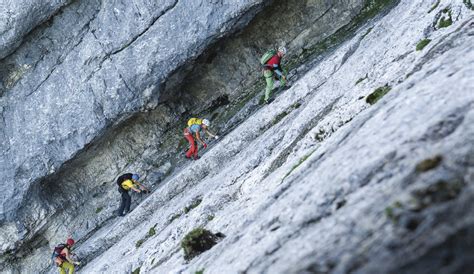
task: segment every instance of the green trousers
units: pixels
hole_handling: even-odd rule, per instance
[[[60,274],[73,274],[75,272],[75,268],[74,265],[66,261],[65,261],[61,264],[62,265],[58,267],[59,271]]]
[[[263,74],[265,78],[266,82],[265,96],[264,99],[266,102],[270,98],[272,89],[273,89],[274,81],[273,72],[270,70],[264,70],[264,72]]]
[[[267,101],[268,101],[271,96],[274,84],[274,72],[270,70],[264,70],[264,72],[263,74],[265,78],[266,82],[265,95],[264,100]],[[280,85],[283,86],[287,83],[285,82],[282,77],[280,80]]]

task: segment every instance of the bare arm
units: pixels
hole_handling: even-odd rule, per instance
[[[197,131],[195,135],[196,135],[196,139],[204,146],[205,144],[200,137],[199,131]]]
[[[74,261],[71,257],[71,255],[68,248],[66,248],[65,250],[64,248],[65,257],[67,261],[73,264],[79,264],[79,262]]]
[[[140,192],[140,188],[142,190],[150,191],[148,189],[137,181],[134,181],[134,182],[139,188],[137,192]]]
[[[206,129],[205,131],[207,135],[212,136],[210,137],[214,138],[218,135],[214,134],[208,130]]]

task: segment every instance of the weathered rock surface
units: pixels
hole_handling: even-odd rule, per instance
[[[459,1],[445,1],[432,13],[426,12],[433,6],[423,1],[403,1],[388,14],[361,29],[357,35],[324,59],[270,105],[262,108],[223,139],[198,161],[178,173],[127,217],[99,231],[78,248],[78,253],[89,254],[112,242],[118,242],[85,266],[83,272],[127,272],[140,268],[140,272],[173,273],[190,273],[202,269],[207,273],[349,273],[469,273],[474,267],[469,243],[473,236],[472,208],[474,165],[472,161],[474,111],[473,77],[472,12]],[[186,265],[178,243],[186,233],[199,225],[226,234],[226,239]],[[449,6],[456,12],[457,21],[447,28],[435,30],[431,27],[438,11]],[[363,99],[377,88],[389,84],[393,89],[372,107]],[[425,172],[415,171],[418,163],[442,154],[439,165]],[[203,201],[186,215],[181,210],[199,197]],[[416,44],[425,37],[433,41],[422,51],[415,51]],[[146,239],[148,229],[154,226],[158,233]],[[120,236],[133,227],[137,233]],[[145,241],[138,249],[134,244],[145,237]]]
[[[474,236],[472,210],[474,174],[474,125],[474,76],[473,13],[466,1],[440,1],[439,4],[406,0],[399,3],[386,14],[370,21],[340,45],[292,71],[293,85],[268,106],[257,107],[258,93],[231,120],[239,125],[223,123],[234,114],[224,98],[205,111],[222,123],[217,126],[225,132],[237,127],[212,146],[199,161],[187,165],[175,160],[170,153],[181,149],[170,138],[181,133],[172,123],[183,120],[190,113],[179,101],[160,104],[156,109],[122,121],[121,126],[105,133],[91,146],[27,193],[39,200],[21,208],[20,212],[37,214],[31,223],[16,224],[2,236],[16,239],[20,227],[25,226],[24,244],[16,262],[9,257],[3,263],[3,271],[31,273],[48,269],[47,259],[52,246],[70,233],[80,240],[75,251],[85,264],[80,271],[84,273],[128,273],[139,268],[142,273],[191,273],[203,269],[208,273],[435,273],[471,273],[474,267],[472,240]],[[200,90],[214,98],[220,94],[228,95],[227,100],[240,100],[236,92],[226,90],[222,56],[210,58],[216,51],[232,58],[232,49],[245,53],[245,60],[255,53],[245,47],[249,30],[259,27],[260,17],[230,41],[215,45],[195,63],[208,65],[188,75],[172,74],[172,86],[182,81],[188,93],[198,96]],[[300,27],[300,36],[288,29],[291,38],[287,40],[293,59],[319,47],[316,43],[344,25],[362,9],[362,2],[345,3],[352,12],[344,12],[335,20],[339,7],[316,1],[294,1],[307,9],[327,4],[327,13],[319,14],[315,22],[329,20],[339,26],[323,34],[320,29],[307,30],[315,23]],[[164,180],[150,196],[142,200],[132,213],[121,219],[108,219],[116,205],[117,193],[102,188],[113,186],[113,178],[124,170],[137,170],[145,174],[145,182],[152,185]],[[223,233],[228,237],[186,264],[180,246],[181,238],[197,226]],[[367,104],[365,98],[377,88],[390,86],[392,90],[373,105]],[[228,84],[237,88],[244,86],[246,75],[242,73]],[[421,39],[431,39],[430,43],[420,51],[414,50]],[[439,21],[450,16],[452,24],[440,29]],[[94,178],[94,183],[76,184],[85,178]],[[1,241],[5,251],[15,241]],[[47,196],[52,193],[65,195],[58,200]],[[213,86],[219,87],[217,94],[208,94]],[[73,201],[85,198],[87,202],[75,205]],[[305,41],[311,41],[314,46],[304,49]],[[140,77],[134,84],[140,85],[147,81]],[[171,93],[175,90],[169,87],[158,90]],[[253,61],[242,61],[245,70]],[[68,159],[82,149],[79,145],[71,154]],[[108,122],[113,125],[121,115]],[[275,11],[268,7],[262,14]],[[179,168],[166,178],[175,166]],[[144,132],[138,136],[129,132]]]
[[[88,235],[107,222],[117,205],[117,195],[114,180],[121,172],[132,170],[138,171],[151,185],[160,182],[175,166],[180,164],[181,155],[175,153],[184,149],[183,142],[176,146],[185,118],[197,111],[207,111],[219,127],[218,121],[226,121],[235,112],[231,109],[239,109],[239,100],[255,93],[254,81],[260,77],[257,58],[270,44],[277,45],[286,41],[292,41],[303,35],[306,42],[304,46],[308,49],[346,24],[365,6],[362,0],[355,1],[349,6],[343,1],[317,5],[294,0],[290,2],[280,2],[265,9],[252,24],[236,36],[221,42],[207,49],[205,54],[196,61],[194,66],[186,65],[184,71],[190,71],[186,78],[179,70],[166,80],[166,88],[160,94],[160,100],[167,100],[152,111],[130,114],[131,118],[123,119],[118,125],[104,133],[84,150],[81,146],[76,146],[70,151],[80,150],[71,154],[74,158],[28,188],[27,200],[11,217],[15,222],[4,223],[2,228],[5,232],[1,244],[3,250],[16,249],[15,254],[22,254],[31,250],[37,250],[32,259],[47,265],[45,257],[51,246],[68,234],[72,233],[78,237]],[[78,124],[84,120],[73,113],[65,113],[63,120],[57,120],[55,116],[50,116],[51,122],[61,128],[66,123],[65,128],[74,127],[69,121],[76,118]],[[279,13],[286,11],[283,17],[289,24],[282,25],[279,21],[268,20],[269,15]],[[55,157],[64,147],[43,154],[42,162],[48,162],[49,157]],[[221,73],[227,69],[230,60],[236,64],[232,69],[231,82],[228,73]],[[302,45],[289,47],[295,52],[303,50]],[[64,10],[73,13],[69,9],[84,8],[73,4]],[[75,135],[67,135],[66,139],[74,143],[76,139]],[[0,261],[12,261],[11,256],[5,256]],[[280,28],[281,32],[268,32],[268,29]],[[176,79],[181,79],[180,86],[174,88]],[[63,131],[55,131],[50,133],[53,137]],[[39,265],[26,262],[36,270]],[[230,121],[239,121],[247,116],[238,115],[239,119]],[[251,51],[239,45],[250,45]],[[138,203],[141,198],[135,197],[133,202]],[[63,140],[60,147],[70,143]],[[317,20],[319,28],[312,26]],[[195,98],[207,98],[207,102]],[[222,125],[223,129],[228,130],[228,126]],[[249,91],[245,86],[252,86]],[[86,68],[91,64],[85,63]]]
[[[2,0],[0,3],[0,59],[2,59],[16,49],[21,43],[25,35],[37,26],[47,20],[61,8],[70,2],[70,0],[55,0],[51,1],[47,0],[35,1],[22,1]]]
[[[156,107],[168,75],[194,59],[209,45],[245,25],[261,8],[264,1],[235,1],[230,5],[222,2],[196,1],[189,2],[168,0],[159,2],[139,1],[132,5],[127,1],[76,1],[65,8],[45,25],[38,27],[14,53],[2,61],[1,90],[0,108],[2,117],[0,131],[1,143],[0,174],[8,188],[0,194],[0,221],[11,230],[19,230],[16,234],[21,233],[22,227],[32,224],[21,224],[12,229],[12,223],[22,211],[18,208],[31,205],[31,196],[36,196],[38,182],[47,175],[54,174],[67,161],[74,157],[107,129],[139,111]],[[39,216],[30,222],[40,222],[47,214],[44,209],[36,211]],[[2,251],[9,249],[2,244]]]

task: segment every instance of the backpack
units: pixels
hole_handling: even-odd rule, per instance
[[[261,65],[265,65],[273,56],[277,54],[276,50],[272,49],[270,50],[268,50],[260,59],[260,63]]]
[[[120,189],[125,190],[122,187],[122,183],[127,180],[131,180],[133,176],[133,174],[131,173],[128,173],[124,174],[118,177],[117,181],[116,182]]]
[[[187,123],[188,124],[188,128],[189,127],[195,124],[200,125],[202,124],[202,120],[204,119],[194,118],[190,118],[192,119],[189,119]]]
[[[54,248],[51,258],[54,264],[59,265],[65,260],[61,254],[62,250],[68,246],[65,244],[60,244]]]

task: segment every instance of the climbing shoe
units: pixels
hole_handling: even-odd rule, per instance
[[[194,160],[196,160],[200,159],[200,156],[196,156],[195,155]]]
[[[269,103],[273,102],[274,99],[271,98],[267,100],[264,100],[264,104],[271,104]]]

